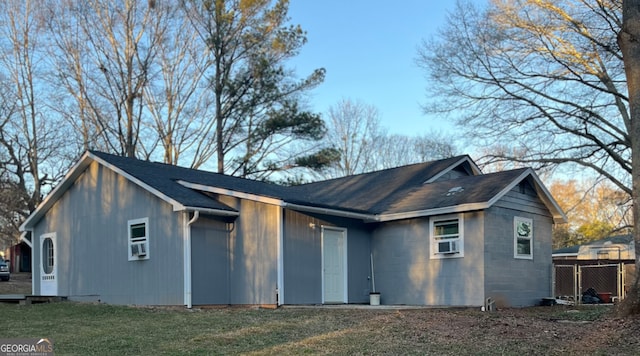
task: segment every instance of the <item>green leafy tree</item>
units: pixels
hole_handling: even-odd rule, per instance
[[[218,172],[241,176],[262,178],[272,172],[292,167],[296,157],[304,155],[311,155],[317,146],[296,146],[291,143],[306,140],[313,144],[325,132],[324,123],[319,117],[300,108],[301,95],[324,80],[324,69],[318,69],[302,80],[295,79],[292,72],[284,66],[286,60],[296,55],[306,41],[306,35],[300,26],[287,24],[288,1],[248,0],[226,0],[198,1],[183,1],[183,8],[194,27],[208,47],[208,54],[213,68],[210,83],[215,108],[213,118]]]
[[[580,180],[573,179],[564,181],[558,180],[552,182],[549,186],[550,191],[568,217],[568,223],[554,229],[553,243],[555,248],[570,246],[604,238],[614,234],[629,233],[632,222],[630,201],[628,195],[606,181],[594,182],[584,179]]]

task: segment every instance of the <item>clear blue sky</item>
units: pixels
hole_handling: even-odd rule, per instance
[[[440,120],[423,114],[420,106],[424,101],[427,82],[424,71],[415,64],[418,46],[444,24],[447,10],[451,10],[456,5],[454,0],[403,0],[395,1],[373,0],[291,0],[289,12],[292,23],[301,25],[307,32],[308,43],[303,47],[301,53],[290,64],[300,76],[306,75],[316,68],[323,67],[327,70],[325,82],[313,91],[310,98],[311,110],[325,114],[330,106],[334,105],[342,98],[359,100],[377,107],[381,115],[381,124],[392,133],[411,135],[426,133],[434,129],[446,131],[451,127]]]

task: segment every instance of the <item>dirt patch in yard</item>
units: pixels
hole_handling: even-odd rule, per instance
[[[30,295],[32,292],[32,284],[31,273],[19,272],[21,273],[12,273],[10,281],[0,281],[0,294],[19,294]]]
[[[621,355],[637,355],[640,351],[640,318],[617,318],[613,307],[593,307],[591,311],[589,306],[574,308],[557,306],[516,309],[505,309],[492,313],[477,313],[459,312],[453,317],[445,312],[430,313],[431,320],[424,320],[423,325],[431,325],[426,328],[432,331],[439,343],[445,343],[448,338],[463,340],[457,346],[466,352],[476,350],[478,354],[492,354],[496,352],[507,354],[585,355],[594,354]],[[447,327],[438,327],[438,321]],[[443,318],[438,320],[437,315]],[[420,323],[414,320],[409,322]]]

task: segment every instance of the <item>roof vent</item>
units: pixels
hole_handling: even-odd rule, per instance
[[[464,191],[464,188],[460,186],[456,186],[458,187],[454,187],[449,190],[446,195],[449,196],[451,196],[461,192]]]

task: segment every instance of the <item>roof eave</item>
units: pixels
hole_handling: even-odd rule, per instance
[[[318,207],[288,203],[285,203],[281,206],[288,208],[292,210],[302,211],[327,215],[359,219],[365,222],[375,222],[379,221],[377,215],[373,214],[368,214],[352,212],[342,210],[327,208]]]
[[[181,185],[187,188],[200,191],[223,195],[264,203],[267,204],[282,206],[284,202],[280,199],[257,194],[247,193],[229,189],[216,187],[197,183],[193,183],[182,180],[177,180],[176,182]]]
[[[239,212],[226,210],[198,207],[184,206],[184,207],[180,209],[175,209],[174,207],[174,211],[183,211],[192,212],[197,211],[204,214],[210,215],[223,216],[227,216],[236,217],[240,215]]]
[[[185,207],[180,203],[164,194],[135,177],[129,174],[120,168],[106,161],[89,151],[86,151],[58,185],[53,189],[23,223],[20,227],[20,231],[24,231],[34,226],[46,213],[53,205],[68,189],[75,181],[86,169],[93,162],[97,162],[101,165],[121,175],[130,181],[146,190],[161,199],[173,206],[174,211],[185,210]]]
[[[400,220],[447,214],[481,210],[488,208],[490,206],[485,201],[480,203],[473,203],[456,205],[452,206],[435,208],[422,210],[399,213],[383,214],[379,215],[377,221],[384,222],[396,220]]]

